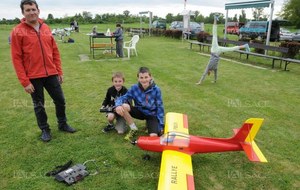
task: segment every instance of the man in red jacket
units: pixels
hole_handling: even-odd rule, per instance
[[[12,61],[18,78],[25,91],[31,95],[33,101],[34,109],[38,125],[42,132],[41,139],[46,142],[51,140],[51,135],[49,126],[47,122],[47,116],[44,105],[44,87],[55,103],[57,121],[59,130],[71,133],[75,132],[76,130],[68,125],[65,110],[65,100],[61,85],[63,81],[63,74],[61,66],[61,61],[59,51],[50,29],[39,17],[40,10],[39,10],[38,5],[35,0],[22,0],[20,6],[24,17],[21,21],[13,30],[11,34],[11,51]]]

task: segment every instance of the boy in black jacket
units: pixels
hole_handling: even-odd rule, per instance
[[[127,93],[127,88],[123,85],[125,81],[124,75],[120,72],[117,72],[113,74],[112,79],[113,86],[112,86],[108,89],[104,100],[100,109],[108,108],[108,111],[106,116],[108,121],[108,125],[102,130],[105,134],[106,133],[114,129],[116,129],[119,134],[123,134],[126,130],[126,123],[124,119],[113,111],[112,109],[115,105],[115,100],[119,97]],[[116,118],[116,128],[114,125],[114,121]]]

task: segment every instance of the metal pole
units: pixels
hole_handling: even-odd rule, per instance
[[[228,17],[228,8],[226,11],[225,27],[224,38],[225,40],[227,36],[227,31]]]
[[[269,45],[270,39],[271,30],[272,22],[273,13],[274,7],[274,2],[275,4],[274,0],[272,0],[270,4],[270,10],[271,8],[270,12],[270,16],[268,26],[268,30],[267,34],[266,45]],[[267,50],[265,50],[265,54],[267,54]]]
[[[140,15],[140,28],[139,35],[141,38],[142,34],[141,36],[142,26],[142,15]]]
[[[149,36],[151,36],[152,22],[152,12],[149,11]]]

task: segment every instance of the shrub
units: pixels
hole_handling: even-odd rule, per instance
[[[295,56],[299,53],[300,47],[300,43],[296,42],[280,42],[282,43],[278,46],[281,47],[286,47],[288,48],[288,52],[283,55],[286,57],[291,58],[295,58]]]
[[[161,36],[165,35],[166,30],[157,28],[150,29],[152,30],[152,35],[157,36]]]
[[[197,41],[202,42],[207,42],[207,40],[208,42],[207,37],[210,36],[210,34],[206,32],[202,31],[195,37],[197,37]]]
[[[180,39],[182,36],[182,31],[180,30],[172,30],[172,37],[176,39]]]
[[[165,37],[172,37],[172,30],[165,30],[165,34],[164,32]]]

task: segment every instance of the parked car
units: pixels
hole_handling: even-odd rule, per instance
[[[292,41],[295,41],[300,42],[300,30],[296,32],[295,32],[292,38]]]
[[[164,20],[155,20],[154,22],[153,20],[152,26],[153,28],[166,29],[166,21]]]
[[[293,33],[286,29],[281,28],[280,31],[280,39],[278,40],[283,41],[292,41],[293,39],[294,33]]]
[[[189,35],[189,38],[194,39],[192,38],[196,38],[196,37],[200,32],[204,31],[204,23],[190,22],[189,29],[186,30],[188,31],[184,31],[185,29],[184,30],[184,25],[182,21],[173,21],[170,26],[170,29],[173,30],[180,30],[186,33],[186,35]]]
[[[173,21],[170,25],[170,29],[184,28],[183,27],[183,22],[181,21]]]
[[[265,39],[267,38],[268,28],[268,21],[250,21],[245,24],[245,25],[241,27],[239,31],[240,33],[239,37],[241,38],[239,39],[246,38],[251,38],[252,40],[256,38],[260,38]],[[270,40],[271,41],[278,41],[280,38],[280,29],[279,22],[273,21],[272,22]]]
[[[240,22],[229,22],[228,21],[226,30],[227,34],[234,34],[239,35],[239,29],[244,25],[245,25],[244,23]]]

